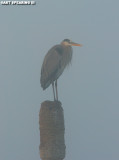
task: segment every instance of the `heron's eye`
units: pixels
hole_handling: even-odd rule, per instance
[[[66,41],[69,43],[71,43],[71,40]]]

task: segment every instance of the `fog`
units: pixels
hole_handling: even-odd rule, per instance
[[[61,43],[62,40],[66,38],[70,39],[75,42],[83,44],[83,47],[73,47],[73,57],[72,64],[64,72],[58,81],[59,100],[62,102],[62,106],[64,110],[65,126],[66,160],[119,160],[119,137],[119,128],[118,126],[119,118],[119,49],[118,45],[119,39],[119,1],[104,0],[104,1],[85,0],[81,1],[76,0],[44,1],[36,1],[36,5],[15,5],[17,6],[9,5],[10,6],[0,5],[0,75],[1,79],[0,88],[0,160],[39,160],[40,158],[39,152],[40,136],[38,118],[41,103],[46,100],[53,100],[53,95],[51,86],[46,89],[48,90],[43,91],[40,85],[40,72],[43,60],[46,53],[53,45]]]

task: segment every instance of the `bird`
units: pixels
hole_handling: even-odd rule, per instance
[[[73,50],[72,47],[73,46],[82,46],[82,45],[71,41],[70,39],[64,39],[61,43],[54,46],[49,50],[44,59],[41,69],[41,75],[40,80],[41,86],[43,89],[44,90],[47,88],[52,84],[54,99],[54,101],[58,101],[58,96],[57,81],[58,79],[61,75],[66,67],[67,66],[71,63]]]

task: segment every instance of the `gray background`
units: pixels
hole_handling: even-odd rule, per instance
[[[60,43],[63,39],[68,38],[78,43],[82,43],[84,47],[73,47],[74,54],[72,64],[59,79],[58,83],[60,100],[62,103],[64,109],[66,133],[65,134],[65,138],[67,149],[66,160],[119,160],[119,87],[118,82],[119,84],[119,1],[105,0],[81,0],[64,0],[57,1],[55,0],[47,1],[39,0],[35,6],[4,6],[0,5],[0,160],[40,160],[39,149],[40,140],[39,133],[38,116],[40,108],[40,104],[45,100],[52,100],[53,98],[52,90],[51,86],[44,92],[40,86],[40,71],[44,56],[53,45]]]

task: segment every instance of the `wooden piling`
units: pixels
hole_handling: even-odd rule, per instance
[[[63,109],[60,102],[48,101],[46,101],[41,104],[41,107],[39,115],[40,134],[40,146],[39,148],[40,152],[40,156],[42,160],[63,160],[65,157],[65,148],[64,133],[65,129],[64,124],[64,118]]]

